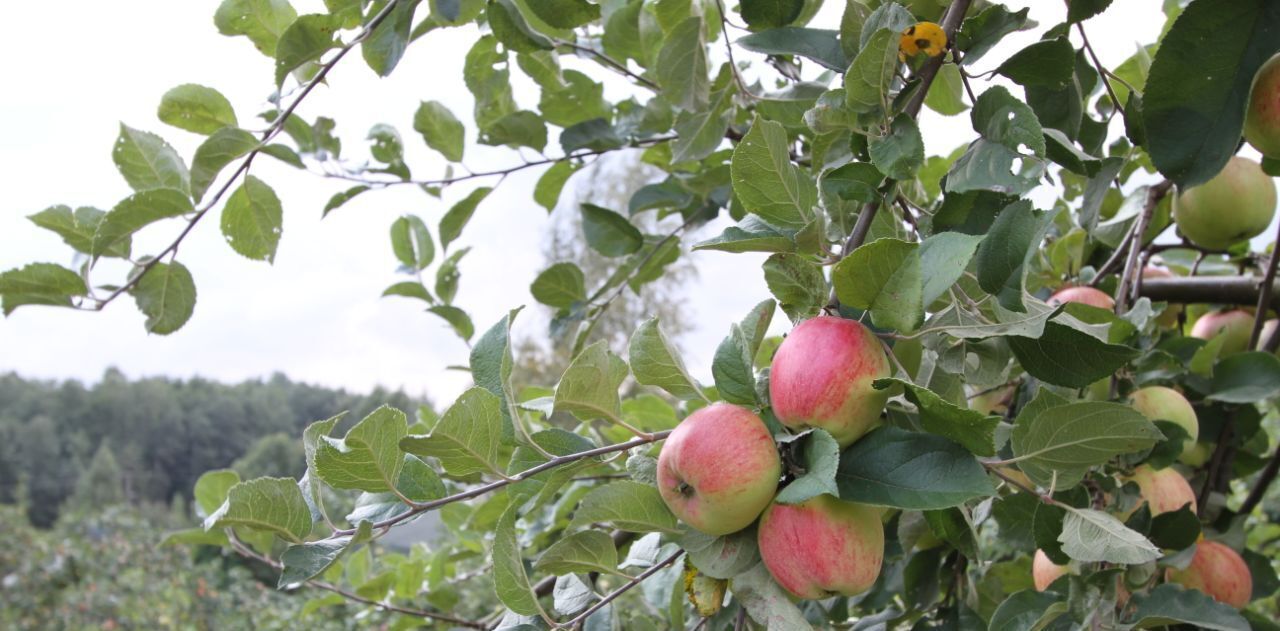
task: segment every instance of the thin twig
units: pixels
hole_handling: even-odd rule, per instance
[[[657,91],[659,87],[656,83],[630,70],[625,63],[614,59],[606,54],[588,46],[565,40],[555,40],[555,44],[568,47],[580,52],[586,53],[594,57],[605,65],[628,77],[647,88]]]
[[[716,0],[719,16],[720,14],[720,25],[725,44],[728,60],[732,75],[740,93],[751,101],[758,100],[759,97],[753,93],[747,85],[740,72],[735,61],[733,51],[733,44],[729,37],[726,24],[727,22],[725,7],[722,0]]]
[[[583,622],[591,615],[604,607],[624,593],[638,585],[678,559],[684,554],[684,550],[679,550],[664,560],[647,569],[617,589],[604,596],[601,600],[568,622],[556,626],[563,628],[571,628]]]
[[[1236,407],[1230,407],[1224,415],[1222,427],[1217,438],[1217,443],[1207,466],[1206,471],[1206,479],[1197,499],[1198,512],[1201,517],[1207,513],[1210,495],[1216,490],[1227,480],[1221,476],[1234,459],[1234,431],[1236,412]]]
[[[1263,282],[1259,290],[1257,308],[1248,348],[1248,349],[1256,349],[1270,306],[1274,283],[1277,272],[1277,267],[1280,262],[1280,227],[1278,227],[1275,245],[1268,262]]]
[[[1109,73],[1101,63],[1089,41],[1082,23],[1077,23],[1077,29],[1082,38],[1083,46],[1098,72],[1106,91],[1113,102],[1115,107],[1115,111],[1124,113],[1124,106],[1119,100],[1108,79]]]
[[[1236,513],[1247,515],[1260,503],[1280,471],[1280,447],[1277,448],[1256,481],[1254,482],[1249,494]]]
[[[1172,184],[1166,181],[1152,187],[1147,190],[1147,200],[1134,228],[1134,234],[1128,253],[1126,264],[1122,274],[1115,298],[1115,310],[1117,314],[1124,312],[1130,301],[1130,294],[1133,287],[1134,275],[1140,272],[1136,268],[1146,231],[1157,206]]]

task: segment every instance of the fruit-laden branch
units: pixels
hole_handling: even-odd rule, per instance
[[[332,592],[352,601],[376,607],[384,610],[446,623],[456,626],[475,629],[486,629],[485,625],[479,622],[467,620],[441,613],[403,607],[366,598],[327,582],[315,580],[307,580],[302,583],[307,586]],[[283,563],[270,557],[257,553],[246,545],[237,537],[232,529],[227,529],[227,535],[233,550],[242,556],[264,563],[278,571],[283,570]]]
[[[1143,249],[1142,243],[1149,224],[1159,203],[1171,188],[1172,184],[1167,180],[1159,184],[1151,187],[1147,190],[1147,200],[1141,213],[1132,230],[1126,263],[1121,276],[1115,299],[1115,313],[1122,313],[1130,302],[1131,298],[1136,300],[1137,296],[1131,296],[1133,286],[1138,283],[1137,277],[1142,275],[1138,267],[1139,255]]]
[[[304,85],[299,93],[263,133],[260,143],[244,157],[237,168],[232,174],[205,204],[197,210],[180,233],[167,247],[141,267],[139,271],[105,297],[97,300],[91,310],[100,311],[117,298],[134,287],[165,257],[174,255],[181,244],[203,217],[209,213],[239,178],[247,173],[254,159],[271,140],[282,131],[287,120],[314,89],[323,82],[330,71],[357,45],[369,37],[390,15],[400,5],[400,0],[390,0],[365,26],[352,40],[343,45],[330,60],[322,64],[313,78]]]
[[[1095,287],[1122,261],[1127,261],[1126,255],[1135,241],[1138,229],[1138,222],[1135,222],[1120,244],[1114,251],[1109,259],[1100,267],[1092,280],[1087,284],[1091,287]],[[1172,188],[1173,184],[1170,180],[1165,180],[1148,188],[1146,203],[1143,210],[1143,215],[1149,217],[1156,207]],[[1144,247],[1140,245],[1139,249],[1148,250],[1150,246]],[[1126,274],[1122,280],[1130,277]]]
[[[1253,306],[1258,304],[1265,280],[1256,276],[1196,276],[1190,277],[1150,278],[1141,280],[1138,286],[1138,295],[1152,300],[1184,304],[1210,303]],[[1274,279],[1268,303],[1272,308],[1276,308]]]
[[[422,513],[456,502],[474,498],[526,479],[548,470],[587,458],[621,451],[663,440],[670,434],[672,430],[665,430],[629,441],[557,457],[546,462],[511,476],[436,500],[410,503],[410,510],[394,517],[372,524],[374,530],[388,528]],[[330,538],[354,535],[357,529],[334,530]]]

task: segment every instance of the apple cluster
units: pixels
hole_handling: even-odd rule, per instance
[[[775,501],[783,470],[777,444],[763,420],[752,409],[718,402],[693,413],[669,435],[659,455],[657,477],[660,494],[676,516],[691,527],[706,534],[720,536],[738,532],[758,522],[757,537],[762,560],[780,586],[797,598],[814,599],[862,593],[871,587],[879,576],[884,554],[884,536],[880,509],[822,495],[792,505]],[[781,423],[795,432],[815,428],[827,431],[844,450],[877,425],[889,395],[873,387],[874,380],[890,376],[889,361],[876,335],[856,321],[821,315],[797,325],[777,349],[770,370],[771,409]]]

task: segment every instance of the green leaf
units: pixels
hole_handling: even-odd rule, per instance
[[[259,140],[248,132],[234,127],[225,127],[214,132],[198,147],[194,155],[190,175],[190,182],[192,198],[198,201],[202,199],[210,186],[222,169],[235,160],[246,155],[259,146]]]
[[[919,251],[922,273],[924,280],[922,297],[924,305],[928,305],[939,298],[961,278],[980,243],[983,239],[983,235],[967,235],[956,232],[941,232],[925,239],[920,245]]]
[[[58,265],[49,263],[31,263],[19,269],[13,269],[0,274],[0,294],[3,298],[3,311],[6,316],[19,306],[31,304],[63,306],[71,306],[71,297],[87,295],[88,289],[83,279],[73,271]]]
[[[873,384],[877,389],[886,389],[896,384],[904,387],[906,399],[918,408],[920,425],[925,431],[945,437],[958,443],[976,455],[991,457],[995,455],[995,431],[1000,419],[954,405],[928,389],[902,379],[888,378],[876,380]]]
[[[839,445],[832,436],[823,429],[813,429],[786,444],[793,455],[788,461],[799,465],[799,471],[791,470],[796,474],[796,478],[775,496],[775,501],[784,504],[797,504],[822,494],[828,494],[839,498],[839,492],[836,482],[836,476],[839,463]]]
[[[1041,86],[1051,89],[1059,89],[1064,87],[1074,78],[1075,62],[1075,49],[1065,36],[1037,42],[1017,52],[998,67],[996,72],[1023,86]]]
[[[905,29],[918,22],[909,10],[895,1],[882,4],[865,16],[858,39],[858,47],[864,49],[868,46],[872,37],[882,30],[887,30],[897,35],[901,34]]]
[[[564,187],[569,178],[577,171],[578,167],[569,161],[561,161],[552,165],[539,179],[535,187],[533,195],[535,201],[544,207],[549,212],[553,211],[557,205]]]
[[[691,400],[702,398],[701,388],[689,374],[677,352],[663,333],[656,317],[646,321],[639,326],[631,337],[629,351],[629,360],[632,372],[637,382],[643,385],[660,387],[678,399]]]
[[[1153,517],[1149,534],[1152,543],[1162,549],[1183,550],[1196,543],[1202,532],[1200,521],[1194,510],[1188,504],[1177,510],[1165,512]]]
[[[411,31],[413,24],[413,17],[420,0],[399,0],[391,13],[379,27],[371,32],[361,43],[361,53],[368,66],[378,75],[384,77],[389,75],[398,64],[411,40]],[[371,16],[381,11],[386,5],[385,1],[371,3],[369,10]]]
[[[1188,624],[1200,628],[1222,631],[1248,631],[1252,627],[1233,607],[1218,602],[1201,591],[1185,589],[1175,584],[1166,583],[1156,586],[1145,598],[1141,596],[1136,610],[1128,623],[1139,629],[1165,627],[1177,624]]]
[[[400,516],[410,511],[409,505],[405,503],[401,496],[415,502],[426,502],[443,498],[446,494],[446,489],[438,474],[419,458],[405,453],[404,461],[396,486],[397,492],[364,492],[358,497],[352,511],[344,517],[349,523],[357,523],[367,521],[375,523]]]
[[[334,17],[326,14],[301,15],[290,24],[281,35],[276,47],[275,56],[276,60],[275,81],[277,86],[283,85],[286,75],[307,63],[315,61],[325,52],[339,45],[336,34],[340,24]]]
[[[624,480],[597,487],[585,496],[574,513],[571,528],[594,523],[609,523],[618,529],[630,532],[677,532],[677,521],[664,502],[656,487],[631,481]]]
[[[839,31],[796,27],[781,27],[757,32],[738,39],[734,44],[750,51],[770,55],[796,55],[809,58],[828,69],[838,72],[844,72],[849,64],[840,45]]]
[[[394,221],[390,229],[390,235],[393,252],[398,260],[408,269],[414,271],[421,271],[430,265],[435,255],[434,244],[428,229],[422,219],[415,215],[404,215]]]
[[[582,470],[598,463],[599,459],[582,459],[575,462],[525,478],[511,486],[509,493],[513,504],[524,505],[531,499],[537,499],[533,504],[526,506],[526,510],[532,511],[555,498],[558,491]],[[538,432],[531,436],[533,442],[549,453],[558,456],[574,454],[594,449],[597,445],[585,438],[561,429],[551,429]],[[518,474],[548,462],[547,458],[528,445],[520,445],[514,451],[507,470],[510,475]]]
[[[106,252],[140,229],[153,222],[189,213],[194,211],[190,198],[182,191],[167,188],[139,192],[125,198],[109,211],[99,224],[94,239],[93,254],[97,255]]]
[[[790,631],[808,630],[813,628],[789,595],[775,581],[764,563],[759,563],[749,570],[733,577],[731,581],[731,590],[734,596],[755,622],[767,629],[782,629]]]
[[[672,164],[701,160],[712,154],[724,142],[726,133],[735,110],[732,98],[735,93],[735,87],[730,69],[726,66],[722,70],[713,87],[710,104],[706,109],[691,111],[681,111],[677,117],[674,128],[677,137],[672,144]]]
[[[871,311],[873,323],[879,327],[893,328],[907,332],[915,330],[923,320],[924,310],[922,269],[918,243],[910,243],[895,239],[883,238],[864,245],[856,249],[838,263],[832,271],[832,281],[838,298],[842,304]]]
[[[963,60],[965,65],[971,65],[988,52],[1007,35],[1016,31],[1031,27],[1036,24],[1028,19],[1029,7],[1013,13],[1001,4],[992,4],[976,15],[965,20],[956,36],[956,46],[965,53]]]
[[[1041,337],[1037,339],[1022,337],[1008,337],[1008,342],[1017,360],[1029,374],[1049,383],[1067,387],[1082,388],[1111,375],[1123,365],[1138,356],[1138,351],[1127,346],[1105,343],[1093,336],[1057,322],[1048,322]]]
[[[562,262],[553,265],[539,274],[530,288],[533,297],[541,303],[559,309],[568,309],[576,302],[582,302],[586,300],[585,278],[583,272],[576,264],[569,262]]]
[[[772,226],[754,214],[748,214],[735,226],[728,226],[721,235],[698,243],[693,246],[693,250],[713,250],[736,253],[747,252],[794,252],[796,248],[793,234]]]
[[[583,203],[581,207],[583,218],[583,230],[588,245],[594,250],[607,257],[616,257],[631,254],[640,249],[644,242],[643,234],[622,215],[613,211],[591,204]]]
[[[1112,0],[1075,0],[1068,6],[1068,23],[1076,23],[1084,21],[1099,14],[1111,5]]]
[[[980,138],[969,145],[966,151],[953,165],[947,176],[945,190],[949,193],[962,193],[970,191],[991,191],[1009,195],[1022,196],[1036,187],[1045,169],[1043,160],[1023,155],[1000,143]],[[1015,160],[1021,161],[1020,168],[1015,169]]]
[[[463,158],[465,146],[465,129],[463,125],[444,104],[434,100],[421,102],[414,116],[413,128],[421,134],[427,146],[438,152],[451,162],[459,162]]]
[[[422,283],[417,281],[403,281],[392,285],[386,288],[381,295],[382,297],[395,296],[399,296],[419,299],[425,302],[430,303],[434,301],[433,297]]]
[[[175,150],[159,136],[120,124],[120,131],[112,151],[112,158],[122,176],[135,191],[146,191],[156,189],[173,189],[185,193],[190,190],[190,175],[184,162]]]
[[[525,616],[535,616],[541,611],[526,573],[515,528],[519,507],[514,505],[507,509],[498,521],[495,532],[491,551],[495,587],[499,600],[514,613]]]
[[[604,574],[618,574],[618,562],[616,546],[609,534],[598,530],[588,530],[574,533],[555,542],[543,553],[534,566],[535,570],[549,572],[558,576],[575,572],[598,572]]]
[[[230,489],[241,481],[239,474],[231,469],[219,469],[206,472],[199,477],[194,486],[193,495],[198,513],[202,518],[218,510],[226,500]]]
[[[763,264],[765,280],[770,291],[777,300],[786,314],[796,323],[817,314],[826,303],[828,296],[827,285],[820,267],[802,257],[793,254],[777,253],[769,257]]]
[[[1268,0],[1198,0],[1184,10],[1164,37],[1153,61],[1143,95],[1143,118],[1151,160],[1159,171],[1182,189],[1204,183],[1220,172],[1237,148],[1252,82],[1258,70],[1280,47],[1280,6]]]
[[[392,491],[397,483],[404,461],[399,442],[407,434],[407,420],[405,414],[397,409],[385,405],[376,409],[349,430],[343,439],[323,438],[317,443],[314,458],[315,470],[319,478],[329,485],[339,489],[356,489],[371,492]]]
[[[1063,489],[1076,485],[1090,467],[1103,464],[1115,456],[1148,449],[1164,437],[1146,417],[1127,405],[1105,402],[1079,402],[1051,408],[1037,414],[1021,414],[1012,432],[1011,445],[1020,468],[1037,484],[1048,488],[1056,478],[1056,488]]]
[[[474,214],[477,207],[488,195],[492,191],[492,187],[480,187],[475,189],[464,198],[451,207],[441,220],[439,228],[441,247],[446,252],[450,243],[460,236],[466,225]]]
[[[672,106],[679,110],[698,111],[706,109],[709,103],[710,82],[707,71],[707,45],[704,38],[703,20],[699,15],[686,19],[677,25],[667,36],[658,54],[654,75],[665,96]]]
[[[954,547],[962,554],[969,558],[979,558],[978,543],[972,526],[963,511],[957,507],[943,510],[924,511],[923,515],[930,529],[936,536]]]
[[[460,277],[460,272],[457,266],[462,258],[469,252],[470,248],[462,248],[454,252],[440,264],[437,270],[435,289],[437,295],[444,304],[451,303],[456,294],[458,281]]]
[[[63,205],[56,205],[29,216],[28,219],[38,226],[58,234],[66,244],[78,251],[88,254],[93,253],[93,239],[99,225],[105,216],[106,212],[90,207],[79,207],[73,212],[70,207]],[[131,239],[125,238],[108,251],[101,254],[105,256],[126,257],[130,254]]]
[[[730,333],[717,347],[712,366],[712,372],[718,392],[728,402],[746,405],[755,405],[757,401],[754,361],[771,322],[776,306],[774,300],[765,300],[754,307],[741,322],[730,325]]]
[[[518,110],[512,92],[506,52],[498,52],[498,40],[492,35],[484,35],[477,39],[467,54],[464,63],[464,81],[475,98],[474,113],[474,120],[481,133],[482,140],[500,120]],[[541,144],[545,145],[545,127]],[[507,144],[504,142],[495,142],[495,144]]]
[[[311,515],[297,482],[290,478],[268,478],[264,477],[236,484],[229,489],[227,499],[215,512],[205,519],[204,526],[206,530],[229,527],[245,527],[274,534],[284,540],[293,543],[301,543],[312,530]]]
[[[551,26],[562,29],[572,29],[599,20],[601,16],[601,8],[584,0],[529,0],[526,5],[537,17]]]
[[[919,129],[912,117],[902,114],[895,118],[887,135],[883,136],[872,136],[869,142],[869,154],[876,167],[889,178],[900,180],[912,179],[924,160],[924,148]]]
[[[196,299],[196,289],[190,272],[180,263],[175,261],[169,264],[156,263],[138,282],[129,292],[134,298],[139,310],[147,316],[145,327],[148,332],[166,336],[182,327],[192,315]]]
[[[560,139],[561,146],[566,155],[570,155],[580,150],[585,149],[599,153],[621,148],[625,142],[616,129],[603,117],[582,122],[565,129],[561,132]]]
[[[742,0],[739,6],[739,11],[743,19],[752,30],[766,29],[786,26],[798,18],[805,4],[804,0]]]
[[[1026,145],[1035,156],[1043,156],[1045,152],[1045,142],[1041,125],[1032,109],[1012,95],[1002,86],[994,86],[978,97],[971,114],[971,118],[974,128],[983,138],[998,143],[1021,154],[1020,146]]]
[[[510,0],[488,0],[486,13],[489,23],[495,37],[509,50],[520,52],[530,52],[553,49],[553,43],[545,36],[532,29],[515,3]]]
[[[448,473],[455,476],[465,476],[477,473],[503,473],[499,460],[502,443],[502,416],[499,397],[480,387],[474,387],[461,394],[428,435],[410,435],[398,440],[400,448],[409,453],[437,458]]]
[[[1248,352],[1231,355],[1214,365],[1211,392],[1206,398],[1227,403],[1253,404],[1277,396],[1280,392],[1280,359],[1271,353],[1257,352]]]
[[[221,221],[222,233],[233,250],[249,259],[273,262],[282,231],[282,211],[280,200],[269,186],[254,176],[246,175],[242,184],[229,198],[222,212]]]
[[[986,497],[994,494],[994,488],[983,468],[970,452],[941,436],[911,432],[887,425],[872,431],[842,453],[836,480],[842,500],[917,510],[930,510],[948,508],[978,497]]]
[[[224,127],[234,127],[238,124],[236,116],[230,103],[218,90],[195,84],[183,84],[168,91],[162,98],[157,115],[162,122],[191,132],[208,135]]]
[[[436,315],[448,322],[457,334],[465,341],[470,339],[474,333],[474,326],[470,318],[466,312],[457,307],[449,305],[435,305],[427,309],[427,311]]]
[[[486,331],[473,347],[469,356],[469,364],[472,376],[476,384],[499,398],[503,417],[502,434],[504,440],[510,440],[514,435],[514,428],[511,417],[515,399],[511,391],[510,378],[514,363],[509,332],[511,323],[519,312],[519,308],[510,311]]]
[[[713,578],[730,579],[759,564],[760,560],[756,529],[752,527],[727,535],[718,537],[704,534],[684,525],[676,542],[687,552],[690,560],[700,573]],[[633,544],[632,550],[633,554],[638,544]]]
[[[867,113],[878,111],[889,111],[888,93],[898,65],[899,32],[886,29],[882,29],[875,32],[852,62],[845,74],[844,82],[847,107],[854,112]]]
[[[953,64],[942,64],[926,96],[924,104],[936,112],[945,116],[955,116],[965,111],[969,106],[964,101],[963,79],[957,66]]]
[[[609,118],[611,114],[611,105],[603,96],[604,86],[587,75],[575,70],[566,70],[562,72],[563,80],[563,87],[552,89],[544,87],[538,109],[547,122],[563,127],[567,127],[596,118]]]
[[[1115,517],[1107,513],[1091,509],[1072,509],[1067,511],[1062,532],[1058,538],[1065,553],[1073,559],[1084,562],[1105,562],[1118,564],[1133,565],[1154,561],[1161,556],[1161,551],[1139,533],[1128,528]]]
[[[296,12],[287,0],[223,0],[215,14],[214,21],[220,33],[229,36],[243,35],[248,37],[259,51],[270,57],[276,57],[277,43],[281,35],[296,18]]]
[[[1030,631],[1043,628],[1041,621],[1061,602],[1062,596],[1055,592],[1043,592],[1027,589],[1015,593],[1004,599],[992,614],[989,628],[993,631]],[[1059,616],[1064,612],[1058,611],[1049,621]]]
[[[371,522],[361,521],[355,535],[328,538],[317,541],[289,546],[281,555],[280,560],[283,566],[278,582],[278,588],[283,589],[290,585],[307,581],[321,574],[333,564],[341,555],[355,546],[372,538]]]
[[[1025,311],[1022,296],[1027,263],[1039,249],[1040,242],[1052,221],[1052,213],[1035,210],[1029,200],[1019,200],[1002,210],[991,226],[988,236],[978,248],[976,255],[976,268],[978,284],[986,292],[1000,298],[1000,304],[1010,310]]]
[[[781,124],[756,117],[750,130],[735,148],[731,163],[731,174],[734,194],[748,211],[757,215],[765,221],[775,226],[797,229],[804,226],[812,219],[817,201],[817,188],[812,178],[791,161],[789,151],[790,143],[785,130]]]
[[[601,340],[586,347],[572,362],[561,379],[556,389],[554,405],[555,412],[570,412],[583,421],[601,418],[616,420],[620,418],[621,407],[618,389],[628,373],[626,363],[608,350],[605,341]]]

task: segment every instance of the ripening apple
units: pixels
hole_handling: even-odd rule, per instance
[[[1141,497],[1146,501],[1153,516],[1168,512],[1176,511],[1189,503],[1191,512],[1197,511],[1196,495],[1184,477],[1176,470],[1171,467],[1157,470],[1145,464],[1137,467],[1127,479],[1136,483],[1139,487]]]
[[[658,488],[666,504],[678,518],[703,533],[719,536],[738,531],[750,525],[773,499],[781,473],[781,462],[773,438],[763,421],[749,409],[725,403],[716,403],[696,411],[679,424],[666,440],[659,455],[657,471]]]
[[[884,553],[884,533],[878,509],[837,499],[829,495],[820,495],[798,504],[790,505],[773,502],[761,517],[758,533],[758,543],[762,560],[778,584],[791,594],[802,599],[822,599],[838,595],[852,596],[864,592],[874,584],[880,572]]]
[[[1037,591],[1043,592],[1055,581],[1062,576],[1068,574],[1070,570],[1069,566],[1055,564],[1042,550],[1037,549],[1033,558],[1032,571],[1033,582]]]
[[[1183,305],[1175,303],[1169,303],[1165,309],[1156,319],[1157,325],[1164,328],[1171,328],[1177,325],[1179,315],[1183,312]],[[1167,269],[1151,266],[1146,266],[1142,272],[1143,279],[1160,278],[1168,278],[1176,276]]]
[[[1172,422],[1183,428],[1189,436],[1184,440],[1181,456],[1189,456],[1195,449],[1199,434],[1199,422],[1194,409],[1188,400],[1178,391],[1164,386],[1148,386],[1130,393],[1130,405],[1153,422],[1159,420]]]
[[[1254,77],[1244,123],[1243,134],[1247,142],[1265,156],[1276,158],[1280,156],[1280,53],[1264,63]]]
[[[1173,217],[1181,233],[1196,245],[1211,249],[1224,249],[1236,243],[1261,234],[1270,225],[1277,203],[1277,196],[1274,183],[1257,162],[1242,157],[1232,157],[1220,173],[1207,182],[1179,192],[1173,202]]]
[[[1238,608],[1243,608],[1249,603],[1252,593],[1252,579],[1251,574],[1245,562],[1239,554],[1229,547],[1221,543],[1212,541],[1200,541],[1197,545],[1196,551],[1188,567],[1183,570],[1169,569],[1166,574],[1167,581],[1179,584],[1189,589],[1199,590],[1220,602]]]
[[[1252,331],[1254,316],[1247,311],[1239,309],[1207,313],[1196,320],[1191,332],[1192,337],[1209,340],[1220,335],[1226,337],[1218,356],[1224,356],[1247,350]]]
[[[868,329],[856,321],[830,316],[818,316],[796,326],[780,345],[774,356],[770,373],[770,393],[772,409],[781,423],[793,429],[821,428],[830,433],[842,449],[853,443],[877,424],[888,397],[888,391],[874,389],[872,381],[891,376],[889,362],[878,338]]]
[[[1053,294],[1048,301],[1051,306],[1069,302],[1081,303],[1098,308],[1108,310],[1114,309],[1115,305],[1113,298],[1100,290],[1085,286],[1063,288]]]

